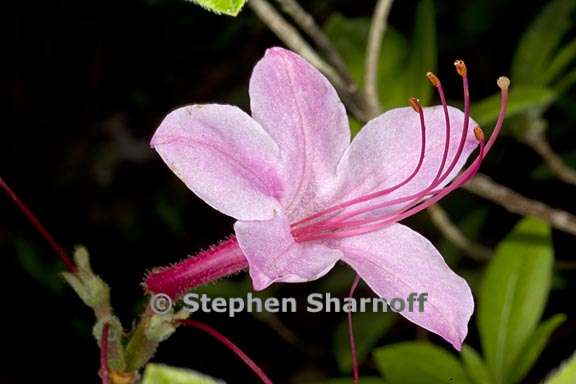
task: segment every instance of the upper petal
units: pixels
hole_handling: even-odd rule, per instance
[[[459,350],[467,334],[467,325],[474,309],[472,293],[466,281],[457,275],[447,266],[442,257],[432,244],[421,235],[405,226],[397,224],[382,230],[342,240],[341,245],[344,255],[343,260],[354,268],[365,282],[379,295],[386,299],[400,298],[405,300],[412,293],[428,293],[427,300],[424,304],[424,311],[420,312],[417,305],[413,312],[406,311],[400,312],[403,316],[420,326],[443,337]]]
[[[391,110],[368,122],[354,139],[338,166],[339,187],[337,197],[341,200],[346,200],[397,185],[410,176],[417,167],[421,152],[421,128],[418,114],[411,108],[398,108]],[[407,184],[373,203],[385,201],[417,193],[430,185],[439,170],[445,150],[446,135],[444,114],[441,106],[424,108],[426,127],[426,147],[424,160],[418,174]],[[450,146],[444,171],[445,172],[457,153],[463,131],[464,113],[456,108],[449,107],[449,116],[451,125]],[[440,186],[447,184],[461,169],[478,144],[472,128],[478,124],[470,119],[470,126],[462,153],[453,170]],[[388,210],[397,210],[402,206],[396,206]]]
[[[302,207],[302,200],[305,196],[306,203],[314,201],[324,188],[330,188],[333,182],[337,164],[349,143],[350,137],[348,122],[345,109],[332,85],[317,69],[295,53],[281,48],[271,48],[255,66],[250,82],[250,94],[252,115],[274,139],[280,147],[287,183],[283,203],[288,214],[292,217],[302,216],[302,211],[313,210],[315,207]]]
[[[183,107],[171,112],[163,121],[151,140],[151,144],[170,168],[178,175],[190,189],[211,206],[225,214],[242,220],[268,219],[273,217],[283,193],[283,183],[281,177],[278,147],[271,137],[248,115],[236,107],[225,105],[210,104]]]
[[[278,213],[273,219],[265,221],[237,221],[234,226],[237,240],[249,263],[249,270],[255,290],[260,290],[264,289],[274,282],[304,282],[314,280],[326,274],[342,256],[342,252],[319,243],[296,243],[290,232],[290,225],[285,215]]]

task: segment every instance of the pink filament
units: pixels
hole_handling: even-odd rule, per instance
[[[237,346],[231,341],[223,335],[211,327],[199,321],[190,319],[180,320],[180,323],[203,331],[211,336],[220,342],[233,352],[249,367],[264,384],[272,384],[271,380],[257,364]]]
[[[462,153],[468,132],[470,117],[470,107],[468,81],[467,76],[463,74],[463,82],[465,105],[463,129],[461,139],[456,154],[445,172],[443,172],[449,148],[449,139],[446,140],[444,155],[437,174],[431,184],[418,193],[391,200],[372,206],[352,211],[342,215],[321,220],[305,227],[296,229],[292,232],[298,241],[305,241],[338,238],[352,236],[377,230],[417,213],[435,203],[452,191],[461,186],[472,178],[479,170],[481,162],[493,144],[501,129],[505,115],[508,93],[507,88],[501,88],[501,109],[493,132],[487,144],[481,141],[479,154],[470,167],[448,186],[437,190],[433,189],[450,175]],[[400,204],[405,202],[410,202],[407,207],[386,217],[376,217],[359,220],[348,220],[352,217],[394,205]],[[384,195],[381,191],[337,205],[338,209],[345,208],[359,201],[366,201],[376,197]],[[437,87],[444,110],[446,121],[446,130],[449,135],[450,129],[447,106],[441,84],[439,82]],[[335,209],[330,208],[312,216],[317,217]],[[423,199],[432,194],[430,199],[423,203]],[[299,223],[307,222],[310,218],[299,221]],[[410,175],[409,182],[415,175]]]
[[[347,314],[348,330],[349,342],[351,350],[352,363],[354,382],[354,384],[359,384],[359,371],[357,353],[356,345],[354,335],[353,328],[352,313],[350,310]],[[360,281],[360,278],[358,274],[356,274],[348,295],[349,298],[352,298],[357,287]]]

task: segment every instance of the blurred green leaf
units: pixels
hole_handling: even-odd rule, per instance
[[[576,383],[576,352],[572,357],[561,365],[558,370],[550,375],[544,383],[545,384],[572,384]]]
[[[468,345],[464,345],[461,352],[461,358],[467,373],[471,378],[474,384],[489,384],[493,383],[490,373],[484,362],[478,352]]]
[[[209,10],[218,14],[224,14],[232,16],[236,16],[240,11],[245,4],[246,0],[187,0],[193,2],[208,10]]]
[[[59,275],[61,268],[55,264],[47,265],[42,256],[27,240],[17,239],[15,242],[16,252],[19,264],[31,277],[47,288],[56,293],[63,291],[64,287],[66,286],[63,279]],[[53,260],[52,255],[50,255],[50,260]]]
[[[413,93],[406,94],[403,103],[410,97],[418,97],[423,105],[429,104],[434,89],[430,84],[425,74],[429,71],[435,72],[437,65],[437,52],[435,14],[434,4],[432,0],[422,0],[419,4],[416,13],[415,26],[409,59],[405,88]]]
[[[574,59],[576,59],[576,39],[562,48],[550,63],[548,67],[543,75],[543,84],[548,85],[555,79],[565,71],[570,64],[574,63]]]
[[[160,364],[147,364],[142,381],[142,384],[220,384],[225,383],[222,381],[217,381],[214,379],[191,370],[172,367]]]
[[[557,49],[562,39],[571,26],[571,14],[576,5],[576,0],[554,0],[549,2],[536,18],[531,24],[523,35],[518,46],[513,59],[512,70],[512,80],[517,84],[521,84],[546,85],[546,73],[550,68],[550,63],[553,59],[552,56]]]
[[[441,384],[452,383],[465,384],[470,382],[461,364],[457,358],[448,352],[438,347],[428,343],[422,342],[405,342],[379,348],[374,351],[374,357],[380,372],[388,384]]]
[[[522,220],[498,246],[494,257],[487,268],[480,291],[478,309],[478,323],[485,359],[496,383],[511,383],[512,369],[527,341],[532,335],[541,316],[550,290],[553,269],[553,253],[550,237],[550,228],[544,223],[531,217]]]
[[[541,87],[511,87],[507,107],[507,119],[513,116],[529,110],[546,108],[553,100],[556,95],[554,91]],[[474,104],[471,112],[472,116],[477,123],[484,128],[488,125],[494,123],[497,119],[500,108],[500,95],[499,93],[482,100]]]
[[[396,321],[396,316],[391,313],[372,312],[359,312],[353,314],[354,333],[356,344],[358,361],[361,363],[368,357],[371,350],[380,338],[389,331]],[[350,347],[348,337],[348,326],[347,319],[344,319],[338,326],[334,336],[334,350],[340,370],[344,373],[352,372],[352,365]]]
[[[569,89],[576,81],[576,68],[566,74],[560,79],[558,81],[554,86],[555,91],[560,94],[563,93]]]
[[[409,45],[406,38],[389,25],[387,28],[383,40],[378,72],[379,80],[379,96],[384,110],[395,107],[406,106],[409,97],[418,97],[423,105],[430,102],[433,90],[424,74],[429,71],[435,71],[437,66],[437,58],[435,12],[432,0],[422,0],[417,7],[415,18],[415,28]],[[329,18],[324,27],[327,34],[344,58],[354,78],[361,86],[364,82],[364,71],[366,47],[370,26],[370,18],[347,18],[339,14],[334,14]]]
[[[512,371],[511,382],[520,382],[530,370],[544,349],[552,333],[566,320],[566,316],[562,314],[558,314],[542,323],[538,327],[527,341],[525,345],[522,349],[522,353],[518,357],[515,366]]]

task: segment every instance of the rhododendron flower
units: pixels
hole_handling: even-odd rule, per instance
[[[276,282],[307,282],[323,276],[340,260],[350,265],[376,294],[385,298],[407,297],[414,292],[428,292],[428,301],[423,312],[402,312],[403,316],[424,328],[440,335],[459,350],[467,332],[467,324],[473,312],[474,302],[468,283],[449,268],[438,251],[426,238],[399,222],[429,206],[471,178],[496,135],[484,145],[484,138],[476,123],[470,119],[466,72],[463,62],[455,63],[464,80],[466,113],[446,105],[440,82],[432,73],[429,78],[439,91],[443,105],[423,109],[415,98],[411,100],[412,107],[393,109],[368,122],[351,143],[346,111],[334,88],[321,73],[297,54],[281,48],[271,48],[255,66],[249,88],[252,117],[235,106],[214,104],[186,106],[171,112],[160,125],[151,142],[165,162],[195,194],[217,210],[237,220],[234,226],[235,236],[221,247],[226,252],[238,246],[247,261],[254,289],[261,290]],[[468,158],[478,148],[478,154],[467,169],[461,172]],[[502,78],[499,82],[503,91],[503,105],[508,84]],[[502,112],[495,131],[499,130],[503,117]]]

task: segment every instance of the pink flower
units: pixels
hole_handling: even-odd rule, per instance
[[[311,65],[293,52],[280,48],[271,48],[255,67],[250,82],[251,117],[235,106],[212,104],[187,106],[171,112],[160,125],[151,142],[162,158],[192,191],[215,209],[237,220],[234,226],[235,237],[187,265],[198,269],[199,262],[230,258],[230,265],[242,264],[238,257],[247,259],[254,289],[261,290],[276,282],[307,282],[324,276],[339,260],[349,264],[376,293],[385,298],[405,298],[413,292],[429,294],[425,311],[402,312],[409,320],[441,336],[459,350],[467,332],[467,324],[473,312],[474,301],[468,284],[448,267],[439,252],[426,238],[398,222],[426,208],[471,178],[479,168],[483,156],[491,146],[502,123],[508,83],[504,77],[499,80],[503,97],[503,109],[494,133],[485,145],[481,131],[470,117],[466,72],[463,62],[456,63],[465,87],[465,112],[446,105],[441,84],[432,73],[428,77],[438,89],[443,105],[423,109],[416,99],[411,99],[412,107],[393,109],[368,122],[352,142],[345,109],[332,85]],[[479,154],[467,169],[460,173],[468,157],[480,145]],[[182,275],[188,273],[183,265],[172,273]],[[152,291],[163,284],[146,281]]]

